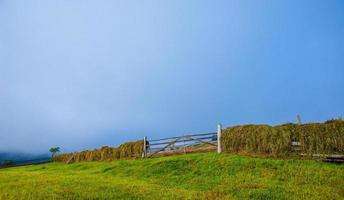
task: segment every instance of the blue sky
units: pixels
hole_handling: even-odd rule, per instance
[[[50,146],[60,146],[65,152],[110,145],[117,145],[125,141],[140,139],[144,136],[155,138],[199,132],[215,131],[218,121],[225,126],[252,123],[276,124],[295,121],[298,113],[304,122],[320,121],[344,115],[344,1],[291,0],[223,1],[170,0],[166,1],[126,0],[121,1],[105,0],[96,1],[70,0],[49,1],[45,0],[0,0],[0,150],[14,150],[34,152],[45,152]]]

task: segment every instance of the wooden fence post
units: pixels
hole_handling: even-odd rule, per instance
[[[144,144],[143,145],[143,156],[141,157],[146,158],[147,156],[147,146],[146,145],[147,141],[147,137],[145,136],[143,140]]]
[[[185,155],[186,153],[185,140],[185,136],[183,134],[183,149]]]
[[[217,126],[217,145],[218,143],[217,148],[217,153],[221,153],[222,152],[221,143],[221,137],[222,125],[219,123]]]

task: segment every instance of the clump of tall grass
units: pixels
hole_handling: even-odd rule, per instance
[[[344,154],[344,120],[329,120],[324,123],[293,124],[291,123],[276,126],[262,125],[246,125],[230,127],[223,130],[223,133],[221,139],[222,147],[224,152],[239,153],[237,152],[252,154],[261,154],[276,157],[284,157],[294,155],[305,154],[310,156],[314,154]],[[298,148],[297,152],[295,152],[295,148],[292,147],[292,142],[299,142],[300,146]]]
[[[56,161],[68,163],[78,162],[91,161],[109,161],[128,158],[138,158],[142,156],[143,148],[143,140],[138,140],[140,141],[133,142],[129,142],[122,144],[118,147],[111,147],[105,146],[99,149],[80,151],[82,152],[69,153],[61,154],[54,157],[53,160]]]

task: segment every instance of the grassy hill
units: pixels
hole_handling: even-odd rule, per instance
[[[205,153],[140,160],[121,160],[110,162],[89,162],[69,164],[57,163],[4,169],[0,169],[0,200],[23,199],[147,199],[284,199],[344,199],[344,165],[339,165],[307,160],[283,160],[256,158],[225,154]]]

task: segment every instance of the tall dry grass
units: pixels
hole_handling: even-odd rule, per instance
[[[122,144],[118,147],[117,148],[113,147],[109,147],[105,146],[99,149],[80,151],[82,152],[69,153],[61,154],[54,157],[53,160],[56,161],[68,163],[78,162],[91,161],[109,161],[127,158],[139,158],[142,156],[143,148],[143,140],[138,140],[140,141],[133,142],[129,142]]]
[[[276,157],[284,157],[294,155],[305,154],[310,156],[313,154],[344,154],[344,120],[330,120],[323,123],[291,124],[291,123],[277,126],[261,125],[246,125],[230,127],[223,130],[221,141],[223,150],[225,152],[236,153],[261,154]],[[293,141],[300,142],[300,146],[296,152],[295,148],[290,145]]]

